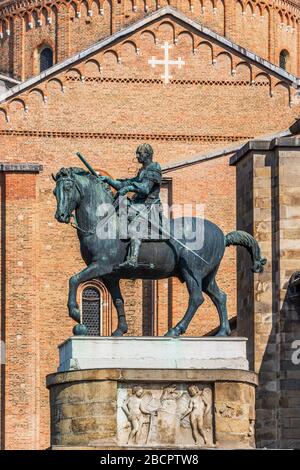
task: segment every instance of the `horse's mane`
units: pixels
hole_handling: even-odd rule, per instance
[[[82,168],[77,167],[73,167],[65,168],[64,167],[60,169],[56,175],[55,178],[58,179],[65,177],[71,177],[75,175],[86,176],[93,176],[95,179],[95,176],[90,173]]]
[[[109,185],[103,182],[98,178],[94,175],[80,167],[72,167],[64,168],[64,167],[59,170],[55,176],[55,180],[57,181],[61,178],[71,178],[75,176],[84,176],[88,177],[91,181],[96,182],[100,182],[103,186],[103,188],[110,194],[113,199],[114,195],[109,186]]]

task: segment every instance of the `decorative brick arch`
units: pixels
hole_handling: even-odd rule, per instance
[[[32,35],[38,40],[41,27],[46,33],[45,41],[50,42],[52,22],[58,32],[57,43],[53,49],[55,56],[55,62],[63,60],[82,49],[96,42],[103,37],[113,33],[147,14],[164,6],[169,5],[181,11],[193,20],[199,22],[223,35],[230,31],[231,36],[240,46],[248,49],[273,63],[276,63],[276,45],[271,34],[272,27],[279,28],[278,19],[269,13],[273,11],[279,13],[281,26],[286,25],[290,28],[295,28],[296,24],[300,17],[300,6],[288,0],[261,1],[247,0],[233,0],[232,4],[221,0],[210,0],[213,10],[209,15],[203,13],[203,0],[186,0],[180,3],[170,0],[74,0],[70,1],[60,0],[53,0],[47,5],[41,0],[18,0],[0,6],[0,68],[4,73],[9,61],[4,56],[1,66],[1,42],[5,41],[10,43],[8,48],[4,50],[3,55],[12,53],[13,43],[19,42],[24,44],[13,65],[12,77],[18,79],[28,78],[36,74],[36,69],[28,61],[28,51],[31,55],[30,61],[34,62],[34,56],[33,52],[36,46],[32,42]],[[268,11],[268,19],[257,23],[261,26],[253,32],[251,28],[246,29],[243,35],[239,34],[241,16],[249,6],[251,13],[264,18],[264,13]],[[290,53],[294,58],[291,72],[296,75],[300,75],[299,44],[295,42]],[[17,25],[20,19],[25,22],[26,27],[24,32]],[[87,25],[84,19],[80,20],[84,8],[86,9]],[[217,10],[222,2],[222,18]],[[264,42],[259,41],[259,36],[263,32]],[[12,35],[18,35],[15,41],[8,38]],[[60,11],[66,11],[65,15],[56,15]],[[288,30],[285,34],[290,34],[292,30]],[[256,34],[258,40],[252,40]],[[64,31],[72,31],[66,35]],[[26,55],[25,61],[21,54]],[[46,19],[42,19],[43,14]]]

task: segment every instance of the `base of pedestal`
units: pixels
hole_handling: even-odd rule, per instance
[[[80,450],[87,451],[85,450],[98,451],[116,451],[120,450],[127,451],[131,451],[138,450],[136,451],[146,450],[144,451],[155,450],[153,451],[161,450],[172,451],[180,449],[181,450],[197,450],[197,446],[178,446],[180,445],[175,446],[161,447],[156,445],[152,447],[150,446],[145,447],[137,446],[108,446],[94,447],[88,446],[84,447],[76,446],[52,446],[47,450],[62,451],[69,451]],[[236,450],[238,447],[234,447],[219,448],[218,446],[218,450]],[[215,450],[216,446],[211,447],[201,447],[201,450]],[[238,450],[247,450],[254,449],[253,447],[249,448],[250,447],[242,447]]]
[[[47,377],[47,386],[50,391],[51,413],[51,448],[68,450],[81,449],[107,450],[128,449],[172,449],[251,448],[255,447],[254,435],[256,374],[245,370],[222,369],[139,369],[111,368],[79,370],[52,374]]]

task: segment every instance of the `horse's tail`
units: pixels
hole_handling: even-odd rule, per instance
[[[251,256],[253,264],[252,271],[256,273],[263,272],[265,263],[266,265],[267,259],[262,257],[261,256],[261,251],[259,246],[256,240],[248,233],[244,231],[234,231],[225,235],[225,247],[233,245],[241,246],[245,247]]]

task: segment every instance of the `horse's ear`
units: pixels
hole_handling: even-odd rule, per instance
[[[54,175],[53,173],[51,174],[54,181],[55,181],[56,183],[57,179]]]

